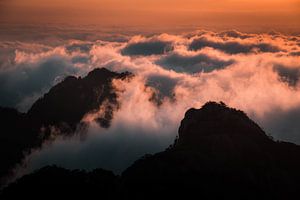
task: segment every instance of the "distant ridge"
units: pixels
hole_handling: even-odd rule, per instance
[[[52,167],[40,170],[19,180],[4,190],[3,197],[16,197],[20,194],[28,193],[27,197],[38,197],[46,192],[51,188],[51,195],[74,196],[82,196],[89,197],[98,192],[100,198],[102,193],[107,199],[155,199],[159,198],[176,199],[265,199],[293,199],[297,197],[300,184],[300,146],[290,143],[274,141],[265,134],[263,130],[242,111],[227,107],[224,103],[209,102],[199,109],[189,109],[181,123],[179,130],[179,136],[169,148],[162,152],[154,155],[145,155],[122,173],[122,177],[112,176],[108,179],[81,171],[87,179],[80,182],[81,178],[70,171],[66,171],[62,174],[63,170]],[[95,184],[89,193],[77,189],[72,191],[72,188],[88,188],[92,179]],[[63,187],[60,182],[68,183],[74,179],[75,185],[69,184],[65,185],[66,189],[58,195],[59,188]],[[103,182],[111,183],[115,181],[118,183],[111,185],[110,189],[103,189]],[[63,174],[73,173],[69,178]],[[57,176],[57,180],[52,178]]]

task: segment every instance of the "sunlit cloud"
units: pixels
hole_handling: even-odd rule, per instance
[[[17,48],[2,65],[0,75],[3,84],[15,88],[8,93],[5,86],[0,87],[2,95],[13,96],[20,95],[17,102],[10,103],[16,107],[24,102],[30,103],[30,97],[44,92],[63,77],[70,74],[78,76],[83,76],[92,69],[102,67],[118,72],[131,71],[134,75],[131,81],[119,80],[113,81],[113,85],[118,93],[119,108],[115,110],[114,117],[110,129],[102,129],[93,121],[93,115],[88,114],[81,120],[88,124],[87,135],[82,139],[80,132],[71,138],[58,138],[50,144],[46,142],[40,150],[35,150],[26,159],[29,171],[50,164],[56,164],[70,168],[81,168],[90,169],[98,167],[114,170],[119,173],[127,167],[136,159],[146,153],[152,153],[162,150],[171,144],[177,133],[177,129],[186,110],[192,107],[200,108],[206,101],[222,101],[231,106],[242,110],[261,125],[267,133],[278,139],[300,143],[299,127],[297,121],[299,116],[298,112],[300,108],[299,55],[292,52],[300,52],[299,36],[291,36],[278,33],[262,34],[248,34],[235,31],[228,31],[219,33],[208,31],[198,31],[177,35],[161,34],[149,36],[135,36],[125,41],[107,41],[103,40],[89,41],[68,41],[54,47],[38,47],[34,44],[28,49]],[[33,82],[35,87],[31,90],[23,90],[24,80],[27,84]],[[196,42],[199,46],[199,40],[201,45],[196,48],[191,48]],[[48,79],[42,78],[46,72]],[[101,115],[101,107],[97,113]],[[6,77],[20,77],[19,79]],[[9,62],[12,57],[14,62]],[[24,71],[20,76],[19,71]]]

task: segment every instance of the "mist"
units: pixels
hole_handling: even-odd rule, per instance
[[[268,34],[249,34],[236,31],[218,32],[201,30],[182,34],[160,34],[149,36],[137,35],[124,40],[66,40],[53,47],[49,46],[41,49],[34,45],[25,50],[16,48],[15,55],[11,54],[7,62],[1,64],[0,77],[10,73],[10,77],[16,76],[20,70],[11,70],[15,68],[23,70],[28,82],[32,81],[37,88],[30,90],[23,90],[21,86],[24,82],[18,80],[1,78],[3,85],[13,85],[15,94],[6,92],[0,87],[2,95],[19,95],[18,102],[8,102],[17,108],[26,100],[27,109],[34,101],[28,101],[28,97],[42,93],[67,75],[83,76],[92,69],[102,67],[118,72],[130,71],[135,75],[130,81],[115,80],[112,85],[118,92],[118,100],[120,107],[115,109],[111,127],[107,129],[100,128],[95,121],[93,114],[89,113],[81,120],[87,124],[87,130],[83,134],[79,128],[73,137],[58,137],[53,141],[48,141],[44,143],[41,149],[35,149],[24,159],[25,167],[15,169],[27,173],[46,165],[54,164],[68,168],[93,169],[98,167],[108,169],[120,174],[137,159],[148,153],[155,153],[163,150],[172,144],[177,134],[177,130],[186,110],[192,107],[198,108],[208,101],[224,101],[228,106],[243,110],[269,134],[276,140],[283,140],[300,144],[300,136],[297,132],[300,105],[299,62],[299,56],[296,52],[300,51],[300,37],[281,34],[276,32]],[[56,61],[54,67],[46,67],[53,75],[46,79],[42,78],[45,63],[50,63]],[[30,71],[26,70],[29,66],[34,66]],[[101,114],[102,108],[97,113]]]

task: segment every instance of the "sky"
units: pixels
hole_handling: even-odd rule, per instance
[[[95,24],[105,26],[142,26],[145,28],[183,26],[191,26],[212,27],[216,29],[224,29],[229,28],[255,30],[267,28],[280,29],[287,31],[294,31],[298,29],[300,16],[300,0],[41,0],[0,0],[1,17],[1,21],[8,23],[37,24],[53,23],[78,24]]]

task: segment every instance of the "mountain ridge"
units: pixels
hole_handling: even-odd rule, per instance
[[[48,140],[52,133],[52,126],[59,130],[59,134],[66,136],[72,135],[80,124],[81,120],[85,114],[96,111],[107,100],[110,104],[106,108],[104,116],[96,120],[103,128],[108,128],[113,117],[114,110],[118,108],[117,94],[112,85],[112,79],[129,79],[134,75],[128,72],[120,73],[110,71],[104,68],[96,68],[90,72],[83,78],[79,77],[69,76],[59,83],[54,86],[46,93],[34,103],[27,113],[21,113],[15,109],[11,108],[4,108],[0,107],[1,134],[0,135],[0,156],[4,159],[0,167],[0,186],[6,181],[6,177],[11,175],[11,169],[24,158],[24,154],[29,153],[32,149],[40,147],[44,141]]]
[[[188,109],[178,131],[178,136],[172,145],[164,151],[151,155],[146,155],[136,161],[119,176],[110,176],[118,183],[109,191],[115,191],[108,195],[108,199],[140,199],[167,198],[189,198],[218,199],[289,199],[294,198],[300,185],[300,174],[299,170],[300,164],[300,146],[291,143],[275,141],[268,137],[263,130],[242,111],[227,107],[224,103],[208,102],[199,109]],[[24,188],[31,191],[32,185],[41,184],[41,194],[50,187],[54,189],[58,186],[54,183],[47,183],[47,172],[44,181],[38,181],[40,177],[34,178],[39,171],[27,176],[27,182],[23,177],[2,193],[8,197],[21,193]],[[94,192],[99,190],[107,195],[100,187],[96,186]],[[77,191],[72,194],[83,195]],[[83,182],[83,187],[85,187],[88,182]],[[99,185],[103,184],[99,178]]]
[[[238,110],[230,108],[222,103],[209,102],[199,109],[191,109],[187,111],[179,129],[179,136],[171,147],[164,151],[151,156],[147,156],[137,161],[122,173],[122,179],[126,193],[137,198],[146,194],[145,199],[150,199],[159,196],[175,198],[191,198],[195,195],[207,199],[282,199],[294,197],[297,193],[300,177],[299,169],[300,165],[300,146],[290,143],[274,141],[265,134],[263,130],[244,113]],[[151,195],[146,191],[152,191]]]

